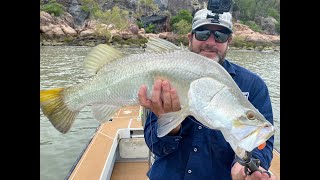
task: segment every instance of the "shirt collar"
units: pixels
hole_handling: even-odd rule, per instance
[[[232,62],[231,64],[226,58],[225,61],[224,61],[222,66],[225,68],[225,69],[232,77],[236,75],[236,74],[233,64],[232,66]]]

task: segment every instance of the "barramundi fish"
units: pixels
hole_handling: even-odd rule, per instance
[[[147,85],[149,98],[155,79],[170,80],[172,86],[176,89],[181,105],[181,110],[161,115],[158,120],[158,136],[163,137],[190,115],[194,117],[205,126],[212,129],[220,130],[226,140],[240,158],[244,157],[246,151],[251,151],[269,139],[274,133],[274,127],[245,97],[240,89],[225,69],[218,63],[208,58],[192,52],[187,49],[159,38],[149,38],[145,52],[140,54],[125,55],[120,51],[105,44],[98,45],[92,49],[84,59],[84,68],[93,76],[89,79],[76,85],[63,88],[56,88],[44,90],[40,90],[40,105],[43,113],[57,130],[66,134],[70,129],[78,114],[86,106],[91,106],[94,118],[101,122],[107,122],[123,106],[139,105],[138,92],[141,85]]]

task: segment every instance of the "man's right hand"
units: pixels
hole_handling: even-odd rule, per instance
[[[179,111],[181,108],[179,98],[175,89],[171,87],[170,82],[167,80],[156,80],[154,84],[153,89],[151,95],[151,99],[148,99],[147,94],[147,87],[144,85],[141,86],[138,93],[138,97],[140,105],[144,107],[149,109],[159,117],[160,115],[165,113]]]
[[[167,80],[156,80],[154,84],[153,89],[151,95],[151,99],[148,99],[147,94],[147,87],[144,85],[141,86],[138,93],[138,97],[140,105],[151,110],[158,118],[161,114],[178,111],[182,108],[181,107],[178,95],[177,94],[176,89],[172,88],[169,81]],[[179,130],[181,125],[179,124],[178,126],[169,133],[169,135],[175,135]]]

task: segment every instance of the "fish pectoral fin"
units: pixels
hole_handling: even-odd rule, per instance
[[[212,116],[210,115],[212,110],[211,106],[215,107],[216,106],[211,103],[216,103],[215,99],[217,94],[222,90],[224,89],[225,85],[210,77],[202,77],[191,82],[190,87],[188,93],[188,98],[189,102],[188,103],[191,115],[194,116],[197,120],[202,119],[202,123],[204,126],[218,129],[220,126],[219,121],[212,121]]]
[[[160,115],[160,116],[157,121],[158,121],[158,125],[157,134],[158,137],[162,137],[169,133],[172,130],[182,123],[182,122],[188,115],[186,112],[187,108],[184,108],[180,110],[181,111],[167,113]]]
[[[200,111],[204,108],[208,106],[215,96],[223,89],[224,89],[225,85],[212,78],[208,77],[202,77],[191,82],[190,87],[188,92],[189,106],[191,111],[194,112]]]
[[[112,105],[100,104],[96,104],[91,107],[93,114],[94,118],[100,122],[103,123],[110,120],[121,107]]]

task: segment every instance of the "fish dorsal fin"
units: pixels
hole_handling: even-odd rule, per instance
[[[178,46],[166,40],[160,38],[154,37],[150,37],[149,36],[148,41],[146,44],[146,52],[161,52],[173,50],[178,50],[182,49]]]
[[[98,72],[101,67],[110,62],[116,59],[118,59],[124,56],[121,51],[118,50],[112,47],[105,44],[99,44],[93,48],[85,58],[83,64],[84,62],[84,68],[86,72],[90,75],[94,75]]]
[[[182,50],[186,50],[189,51],[189,50],[188,46],[185,46],[181,41],[180,43],[180,47]]]

